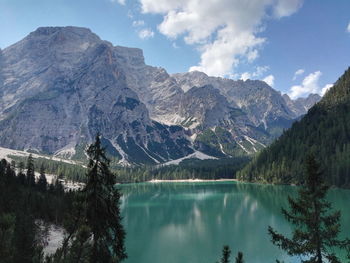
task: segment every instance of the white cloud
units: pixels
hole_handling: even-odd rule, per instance
[[[294,0],[288,0],[286,1],[277,1],[277,3],[274,8],[274,13],[277,18],[279,18],[292,15],[293,13],[301,7],[302,3],[302,1]]]
[[[127,16],[129,19],[133,19],[134,17],[134,15],[132,11],[130,10],[129,11],[128,9]]]
[[[142,20],[136,20],[134,22],[133,20],[132,26],[134,27],[138,27],[146,25],[144,24],[146,23]]]
[[[347,32],[350,33],[350,21],[347,27]]]
[[[116,2],[122,5],[125,5],[126,4],[126,0],[111,0],[111,2]]]
[[[143,29],[138,32],[138,36],[142,39],[146,39],[154,37],[154,32],[150,29]]]
[[[180,47],[175,43],[177,42],[173,42],[172,45],[174,49],[178,49]]]
[[[255,71],[253,73],[245,72],[241,74],[240,79],[244,80],[251,79],[256,78],[254,79],[261,77],[264,73],[270,69],[269,66],[257,66]],[[233,76],[236,74],[231,75]]]
[[[321,91],[320,94],[322,97],[332,86],[333,88],[333,84],[328,84],[324,86]]]
[[[201,54],[201,59],[198,65],[191,67],[190,70],[196,70],[203,71],[209,75],[222,76],[233,74],[233,71],[237,65],[243,61],[252,62],[259,56],[259,48],[267,40],[263,37],[257,35],[264,30],[263,19],[279,18],[290,15],[299,9],[303,0],[209,0],[202,1],[194,0],[140,0],[142,11],[144,13],[163,14],[163,20],[158,26],[158,30],[163,34],[172,39],[183,37],[187,44],[191,44],[196,46]]]
[[[331,87],[332,87],[332,84],[328,84],[323,87],[322,88],[319,84],[319,80],[322,74],[320,71],[315,71],[317,72],[312,73],[305,77],[300,85],[295,85],[290,88],[290,92],[287,94],[293,99],[295,99],[299,97],[304,97],[311,93],[317,93],[323,96],[327,90]]]
[[[246,81],[247,79],[251,79],[252,77],[252,75],[248,72],[244,72],[243,74],[242,72],[240,79],[243,79],[241,80]]]
[[[303,69],[299,69],[294,73],[293,80],[297,80],[295,79],[300,75],[304,74],[305,70]]]
[[[269,75],[262,80],[270,86],[273,87],[274,85],[274,77],[273,75]]]
[[[256,70],[253,74],[254,77],[259,77],[263,75],[264,73],[270,69],[269,66],[258,66],[256,69]]]

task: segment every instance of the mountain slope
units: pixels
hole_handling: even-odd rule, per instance
[[[301,116],[307,113],[308,110],[314,105],[321,100],[321,96],[317,94],[309,94],[307,97],[303,98],[298,98],[295,100],[290,99],[290,97],[286,94],[284,94],[283,97],[289,109],[297,116]]]
[[[327,177],[328,182],[334,185],[348,187],[350,186],[350,67],[339,79],[335,84],[325,95],[321,101],[311,108],[308,112],[301,120],[297,122],[278,139],[272,144],[260,153],[257,157],[240,172],[238,176],[241,180],[258,181],[278,183],[301,183],[303,180],[302,174],[303,164],[307,153],[313,153],[319,160]]]
[[[119,58],[115,54],[115,48],[110,43],[101,40],[88,29],[71,27],[54,27],[52,28],[40,28],[21,41],[3,50],[2,55],[2,77],[0,109],[0,146],[16,149],[29,149],[50,154],[64,154],[79,155],[84,145],[90,142],[97,132],[103,134],[106,146],[114,156],[125,162],[134,163],[157,163],[180,158],[193,152],[185,135],[185,131],[179,127],[171,127],[155,122],[150,119],[147,108],[139,99],[136,93],[127,87],[125,74],[117,62]]]
[[[173,74],[172,77],[174,77],[182,89],[186,92],[190,90],[194,86],[201,87],[199,86],[210,85],[219,90],[222,95],[228,100],[232,107],[239,108],[246,114],[248,118],[255,127],[260,127],[268,133],[270,138],[265,143],[270,142],[281,134],[283,130],[289,128],[294,121],[301,115],[305,114],[309,108],[314,104],[311,103],[307,104],[302,101],[294,101],[289,99],[288,103],[283,96],[264,82],[259,80],[235,80],[216,77],[209,77],[204,73],[195,71],[193,72]]]
[[[83,148],[91,142],[98,131],[103,135],[103,143],[110,155],[121,164],[154,164],[167,162],[184,157],[199,151],[214,157],[230,157],[254,154],[281,134],[282,130],[288,128],[295,119],[306,112],[307,108],[303,103],[290,100],[286,102],[282,95],[262,81],[252,80],[247,81],[210,77],[200,72],[183,73],[170,75],[162,68],[146,65],[141,49],[116,46],[102,40],[88,29],[76,27],[45,27],[39,28],[17,43],[0,51],[0,146],[68,157],[75,159],[85,159]]]
[[[117,47],[116,51],[121,59],[118,62],[120,66],[124,70],[128,87],[136,92],[149,111],[151,118],[159,122],[169,125],[178,125],[184,127],[192,139],[194,148],[217,157],[227,157],[245,154],[253,154],[264,144],[269,143],[273,137],[262,128],[258,128],[254,123],[247,118],[247,113],[239,108],[233,101],[229,101],[218,87],[214,87],[205,79],[209,77],[199,71],[198,74],[205,77],[202,82],[195,82],[187,81],[187,77],[181,79],[180,74],[170,75],[163,69],[146,65],[141,50]],[[226,131],[225,134],[229,137],[225,140],[230,144],[229,148],[238,146],[240,149],[236,151],[226,150],[217,142],[211,144],[210,147],[203,147],[203,143],[196,139],[209,129],[215,130],[218,126]],[[192,85],[190,90],[184,90],[186,85]],[[239,113],[239,117],[232,114],[234,112]],[[188,73],[190,77],[196,73]],[[247,141],[246,136],[253,139]],[[291,117],[291,121],[295,120]]]

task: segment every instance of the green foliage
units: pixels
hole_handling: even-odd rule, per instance
[[[229,263],[230,261],[231,250],[230,250],[229,246],[225,245],[223,248],[222,253],[222,257],[220,262],[223,263]]]
[[[12,256],[14,252],[14,249],[12,245],[15,223],[16,218],[14,214],[10,213],[4,213],[0,215],[0,253],[2,262],[7,263],[7,262],[11,262]]]
[[[230,262],[231,250],[229,246],[225,245],[222,250],[222,256],[220,262],[221,263],[228,263]],[[243,253],[239,251],[235,259],[235,263],[244,263],[243,257]]]
[[[19,165],[17,175],[15,171],[16,165],[13,161],[10,165],[5,159],[0,161],[0,248],[1,262],[7,263],[20,262],[44,262],[42,249],[43,239],[42,230],[39,226],[39,222],[44,222],[47,224],[52,224],[59,225],[63,224],[65,216],[71,214],[71,205],[72,201],[75,197],[75,193],[71,192],[64,192],[62,187],[58,184],[52,185],[46,185],[49,187],[44,187],[43,176],[41,176],[41,183],[32,180],[35,167],[34,159],[30,156],[27,161],[27,178],[23,171],[23,163]],[[44,168],[42,168],[42,175],[44,175]],[[30,177],[30,180],[25,179]]]
[[[350,240],[338,240],[337,237],[340,231],[340,211],[332,212],[330,203],[326,199],[326,195],[329,188],[325,183],[321,173],[319,171],[319,167],[313,156],[308,158],[306,168],[306,180],[304,185],[300,188],[297,199],[287,198],[290,206],[290,212],[282,208],[282,212],[286,219],[295,226],[292,238],[288,238],[276,232],[273,228],[269,226],[268,231],[274,244],[284,250],[290,255],[297,255],[303,258],[302,262],[316,263],[329,262],[336,263],[340,262],[333,250],[334,247],[346,248],[350,248]]]
[[[256,182],[297,184],[302,184],[304,181],[302,169],[306,153],[313,153],[321,161],[321,168],[324,172],[326,177],[325,179],[329,184],[342,187],[350,187],[350,82],[350,67],[344,74],[328,92],[320,102],[310,109],[308,113],[299,121],[294,123],[290,129],[284,132],[282,136],[258,155],[243,169],[237,175],[239,179]]]
[[[179,165],[157,166],[144,166],[129,168],[130,167],[116,168],[115,171],[117,177],[117,181],[122,183],[141,182],[149,181],[155,179],[164,180],[195,179],[221,179],[225,178],[230,179],[235,178],[235,173],[245,165],[250,160],[249,157],[238,157],[234,158],[230,158],[214,160],[207,160],[189,159],[182,161]]]
[[[58,161],[50,159],[44,158],[36,158],[35,160],[36,166],[35,171],[37,172],[41,172],[39,168],[42,167],[45,169],[45,173],[59,176],[64,175],[64,179],[70,180],[74,182],[85,182],[86,178],[85,173],[86,173],[86,169],[81,162],[81,164],[75,164],[67,163],[62,161]],[[26,158],[10,155],[9,157],[14,160],[18,163],[24,162]]]
[[[43,165],[40,168],[40,176],[37,183],[37,188],[38,186],[39,191],[44,192],[47,190],[47,181],[45,173],[45,169]]]
[[[238,252],[238,253],[235,260],[236,263],[244,263],[243,257],[243,253],[242,252]]]
[[[224,157],[225,155],[221,152],[220,147],[219,139],[216,134],[215,132],[210,129],[206,129],[202,133],[198,135],[195,141],[196,148],[207,154],[218,157]]]
[[[82,161],[86,160],[85,151],[85,150],[87,146],[85,143],[82,143],[75,146],[75,153],[72,157],[72,160],[81,161]]]
[[[179,165],[157,166],[148,166],[120,167],[113,158],[111,165],[119,183],[136,182],[143,182],[155,179],[191,179],[195,178],[202,179],[212,179],[235,178],[235,173],[242,168],[251,159],[245,155],[241,157],[207,160],[189,159],[182,161]],[[41,167],[45,168],[45,173],[50,174],[57,175],[60,180],[70,180],[74,182],[86,182],[86,168],[78,164],[72,164],[45,158],[37,158],[35,161],[35,172],[42,172],[37,168]],[[9,156],[10,158],[16,160],[20,165],[26,160],[23,157]],[[20,172],[18,177],[22,177],[22,172]],[[38,184],[41,184],[40,177],[39,178]],[[23,171],[22,167],[19,171]]]
[[[35,184],[35,176],[34,165],[34,161],[32,155],[33,154],[30,154],[27,160],[26,170],[27,168],[26,175],[26,181],[29,186],[33,187]]]
[[[50,258],[51,262],[80,263],[118,263],[122,261],[127,257],[124,245],[125,233],[122,225],[119,204],[121,196],[119,190],[115,188],[116,180],[114,176],[109,169],[109,161],[101,144],[100,136],[97,136],[94,144],[90,145],[87,151],[89,160],[86,185],[83,190],[79,192],[74,204],[74,212],[68,219],[65,226],[67,230],[68,234],[63,243],[61,248]]]
[[[90,262],[98,263],[99,262],[113,262],[117,263],[126,258],[126,254],[124,245],[125,233],[121,223],[121,217],[119,208],[119,204],[121,195],[118,189],[115,188],[116,181],[114,176],[109,169],[109,162],[101,145],[100,137],[98,135],[94,144],[90,145],[87,151],[89,158],[88,172],[87,175],[88,179],[84,191],[86,206],[86,225],[91,228],[92,238],[92,248]]]

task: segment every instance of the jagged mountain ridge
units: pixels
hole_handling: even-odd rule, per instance
[[[90,142],[97,132],[102,132],[107,147],[111,153],[123,162],[136,163],[160,163],[186,156],[197,149],[218,157],[255,152],[277,135],[268,129],[277,121],[285,119],[288,127],[296,116],[288,107],[281,95],[262,81],[235,81],[226,79],[209,77],[203,73],[195,72],[169,75],[164,69],[145,65],[141,49],[114,46],[108,42],[102,40],[88,29],[73,27],[44,27],[36,30],[20,41],[0,52],[0,90],[1,94],[0,107],[0,146],[16,149],[29,149],[52,154],[65,154],[77,157],[81,152],[82,146]],[[266,93],[271,103],[264,106],[262,100],[255,100],[262,95],[251,95],[260,90]],[[262,124],[259,120],[267,122]]]
[[[281,128],[283,129],[289,126],[297,118],[301,115],[305,114],[310,107],[315,103],[320,100],[320,96],[316,94],[310,94],[308,98],[304,99],[293,100],[289,99],[289,104],[286,103],[285,97],[290,98],[286,94],[282,96],[280,92],[276,91],[264,82],[257,80],[235,80],[218,77],[210,77],[201,72],[190,72],[186,73],[173,74],[173,76],[178,82],[185,92],[189,90],[194,86],[201,86],[209,84],[218,89],[227,99],[233,106],[241,109],[246,112],[249,119],[256,127],[262,126],[273,135],[278,136],[281,132]],[[275,134],[271,132],[276,126],[280,128]],[[314,98],[314,103],[311,103],[310,97]]]
[[[184,130],[171,127],[155,122],[149,118],[148,111],[144,104],[140,102],[136,93],[127,87],[125,74],[116,62],[114,48],[110,43],[103,41],[86,29],[70,27],[66,28],[40,28],[21,41],[3,50],[3,66],[1,74],[4,80],[1,88],[2,94],[1,100],[0,145],[15,149],[30,149],[52,154],[56,153],[69,152],[76,155],[76,147],[90,142],[97,132],[101,132],[116,156],[123,160],[134,163],[151,163],[162,162],[182,157],[193,152],[184,134]]]
[[[121,58],[120,63],[126,72],[128,86],[136,92],[149,111],[152,119],[171,125],[180,125],[191,130],[195,145],[202,144],[195,139],[209,128],[215,131],[215,127],[222,127],[222,119],[226,119],[225,129],[228,131],[227,135],[247,153],[257,152],[254,146],[261,147],[261,143],[266,144],[281,134],[283,130],[289,127],[293,121],[306,112],[311,105],[303,105],[304,99],[299,102],[291,100],[288,106],[282,95],[262,81],[252,80],[244,81],[240,80],[236,81],[230,79],[211,77],[201,72],[193,72],[168,75],[165,69],[146,65],[141,50],[137,49],[127,49],[120,47],[118,51]],[[197,98],[187,91],[195,87],[204,87],[213,86],[221,96],[212,101],[208,96],[208,102],[196,105]],[[227,115],[223,117],[222,113],[232,112],[233,107],[238,112],[245,116],[245,122],[239,121],[241,126],[237,125],[237,119],[233,118],[227,122]],[[216,122],[207,123],[208,118],[203,114],[215,115],[211,111],[215,104],[227,105],[225,109],[221,105],[221,111],[217,111]],[[195,113],[189,113],[195,104],[199,110]],[[214,149],[218,144],[222,148],[219,142],[214,142]],[[199,89],[204,93],[210,94],[204,89]],[[251,143],[256,140],[260,143]],[[229,127],[228,123],[234,124]],[[248,141],[246,135],[250,137]],[[249,143],[244,147],[244,143]],[[196,96],[200,95],[197,91]]]

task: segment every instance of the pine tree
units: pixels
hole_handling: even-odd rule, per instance
[[[243,253],[242,252],[238,252],[237,256],[235,260],[236,263],[244,263],[243,257]]]
[[[26,169],[27,169],[26,173],[26,177],[27,185],[32,186],[30,187],[35,186],[35,178],[34,161],[32,155],[33,154],[30,154],[27,159]]]
[[[230,261],[230,259],[231,251],[229,246],[225,245],[224,247],[223,245],[222,253],[222,257],[220,261],[220,263],[229,263]]]
[[[306,163],[306,181],[299,191],[297,199],[287,198],[290,206],[290,212],[282,208],[282,213],[289,222],[296,226],[291,239],[284,236],[278,233],[269,225],[268,231],[272,239],[272,243],[284,250],[290,255],[298,255],[304,258],[303,262],[317,263],[328,262],[336,263],[340,262],[332,250],[333,247],[350,248],[350,243],[346,240],[341,241],[337,239],[340,229],[340,211],[332,212],[330,203],[325,200],[327,192],[329,188],[325,183],[322,175],[319,171],[319,167],[313,156],[309,156]]]
[[[13,234],[15,221],[15,217],[13,214],[7,213],[1,213],[0,211],[0,253],[1,257],[0,261],[5,263],[9,263],[12,262],[12,258],[14,253],[14,250],[12,244]]]
[[[24,164],[25,163],[21,162],[19,164],[19,171],[17,175],[18,179],[20,184],[25,185],[26,183],[26,177],[23,171],[24,169]]]
[[[15,250],[13,261],[14,263],[33,262],[36,256],[41,253],[39,247],[37,243],[36,236],[37,227],[35,223],[34,219],[29,208],[30,193],[24,201],[23,199],[23,203],[16,214],[15,226],[14,231],[14,235],[13,246]]]
[[[127,257],[124,246],[125,232],[121,223],[121,217],[119,208],[119,204],[121,195],[119,191],[115,187],[116,181],[114,176],[109,169],[109,162],[101,145],[100,135],[97,135],[95,143],[89,146],[87,152],[89,159],[86,188],[84,190],[86,198],[86,214],[87,224],[90,228],[92,233],[92,245],[91,258],[90,262],[98,263],[99,262],[112,262],[117,263],[123,260]]]
[[[45,192],[47,189],[47,181],[45,173],[45,169],[43,165],[41,165],[40,170],[40,176],[38,181],[37,186],[39,190],[40,191]]]

